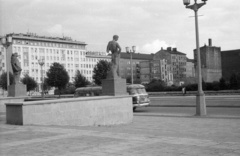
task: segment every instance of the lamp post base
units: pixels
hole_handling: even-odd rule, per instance
[[[196,116],[206,116],[207,115],[206,108],[205,96],[204,93],[197,93],[196,98]]]

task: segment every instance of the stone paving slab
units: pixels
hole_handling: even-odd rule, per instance
[[[200,156],[240,156],[240,118],[211,117],[201,118],[185,115],[181,116],[150,116],[138,114],[134,116],[134,120],[133,123],[126,125],[99,127],[56,126],[24,126],[6,125],[3,118],[0,121],[0,156],[41,156],[45,155],[50,156],[116,156]]]

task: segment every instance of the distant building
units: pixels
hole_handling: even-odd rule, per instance
[[[197,83],[196,74],[195,67],[195,63],[194,59],[188,59],[187,57],[186,68],[186,78],[183,79],[185,85],[186,84],[193,84]]]
[[[219,47],[212,46],[212,41],[213,40],[209,39],[209,44],[208,46],[206,45],[200,48],[201,63],[202,77],[205,82],[208,82],[219,81],[219,80],[222,76],[221,56],[221,48]],[[194,53],[195,67],[196,69],[197,61],[197,53],[195,48]]]
[[[186,65],[187,59],[186,54],[181,52],[177,51],[177,48],[174,48],[168,47],[166,50],[162,49],[156,53],[155,52],[154,59],[155,60],[164,59],[168,62],[166,63],[171,65],[171,69],[173,76],[173,83],[176,85],[180,85],[184,83],[183,81],[186,77]]]
[[[221,51],[222,67],[222,75],[224,79],[229,80],[231,76],[233,73],[238,74],[240,74],[240,49],[236,49],[238,50],[233,50]]]
[[[70,83],[75,76],[76,70],[79,70],[89,81],[93,81],[92,80],[93,69],[99,60],[111,60],[110,56],[106,56],[106,52],[90,52],[86,51],[86,42],[75,41],[68,37],[53,37],[39,36],[35,34],[31,33],[23,34],[11,34],[7,34],[12,36],[13,42],[10,48],[12,49],[12,53],[19,53],[19,61],[21,62],[22,72],[21,78],[24,74],[28,74],[32,77],[39,83],[41,83],[41,69],[38,63],[38,59],[44,59],[45,63],[43,66],[43,74],[45,78],[46,72],[50,67],[52,63],[57,62],[63,65],[68,73],[70,78]],[[0,60],[0,64],[1,70],[0,74],[6,71],[6,52],[4,47],[0,44],[0,53],[1,55]]]
[[[153,79],[161,80],[163,81],[169,86],[173,84],[173,74],[171,70],[171,64],[168,63],[167,60],[163,59],[158,59],[160,60],[142,61],[140,63],[140,71],[141,75],[140,78],[142,83],[147,83],[151,81]]]
[[[140,62],[143,61],[148,61],[153,59],[153,55],[151,54],[147,54],[133,53],[132,56],[133,75],[133,77],[134,82],[140,82]],[[120,58],[120,76],[127,79],[131,79],[131,69],[130,58],[130,54],[128,53],[122,52]]]
[[[162,49],[156,53],[154,54],[152,59],[147,61],[141,61],[140,64],[140,70],[141,76],[140,76],[142,84],[143,83],[147,83],[151,81],[153,79],[159,79],[165,82],[166,82],[167,85],[171,85],[176,84],[174,85],[179,85],[183,84],[185,79],[186,79],[186,63],[187,61],[186,54],[180,52],[175,48],[168,47],[166,50]]]
[[[187,57],[186,68],[186,73],[185,71],[186,75],[187,78],[191,77],[195,78],[196,72],[195,74],[195,70],[194,63],[195,63],[194,59],[188,59]]]

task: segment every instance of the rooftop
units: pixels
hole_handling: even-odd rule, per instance
[[[195,63],[195,61],[196,60],[192,59],[187,58],[187,62],[190,62]]]
[[[233,49],[235,50],[230,50],[220,51],[224,53],[229,52],[240,52],[240,49]]]
[[[177,51],[177,48],[173,48],[169,47],[167,49],[163,49],[163,48],[156,53],[161,52],[167,52],[171,54],[184,55],[185,55],[187,54]]]
[[[18,33],[12,33],[10,34],[5,35],[7,36],[11,36],[16,39],[34,40],[43,41],[50,41],[52,42],[67,43],[77,44],[88,45],[84,42],[74,40],[70,37],[58,37],[44,36],[40,36],[35,33],[25,33],[27,34],[20,33],[16,34]]]
[[[133,53],[132,57],[133,59],[146,60],[152,60],[153,58],[153,54],[145,54],[137,53]],[[121,58],[126,59],[130,59],[130,54],[125,52],[122,52],[121,54]]]

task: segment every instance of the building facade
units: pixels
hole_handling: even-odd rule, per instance
[[[46,73],[52,64],[52,63],[57,62],[63,65],[68,73],[70,78],[70,82],[72,82],[76,72],[78,69],[91,83],[92,79],[93,69],[99,60],[111,60],[110,56],[107,56],[105,52],[90,52],[86,51],[86,44],[87,43],[73,40],[71,38],[65,37],[61,38],[57,37],[51,37],[39,36],[35,34],[31,33],[25,34],[7,34],[12,36],[13,41],[10,47],[12,53],[18,53],[20,64],[21,62],[22,71],[21,78],[25,74],[27,74],[35,79],[39,83],[41,83],[41,68],[38,62],[40,59],[44,59],[44,64],[42,70],[44,77],[46,77]],[[0,60],[1,70],[0,74],[6,71],[6,51],[2,44],[0,45],[1,55]]]
[[[200,48],[201,63],[202,77],[205,82],[208,82],[219,81],[219,80],[222,76],[221,56],[221,48],[219,47],[212,46],[212,41],[213,40],[209,39],[209,45],[206,45]],[[197,62],[197,53],[195,48],[194,52],[195,68],[196,70]]]
[[[184,83],[184,79],[186,78],[186,69],[187,59],[186,54],[181,52],[177,51],[177,48],[174,48],[168,47],[166,50],[162,49],[155,54],[154,56],[154,60],[165,59],[167,64],[170,64],[171,69],[170,69],[173,75],[173,84],[178,85],[182,85],[180,84]]]
[[[153,59],[153,55],[149,54],[132,53],[132,59],[133,77],[133,81],[138,83],[141,82],[141,78],[140,63],[142,61],[148,61]],[[128,53],[122,52],[120,58],[120,75],[122,78],[131,79],[131,65],[130,54]]]
[[[195,64],[194,59],[188,59],[187,57],[186,68],[186,78],[190,78],[188,77],[193,78],[197,77],[196,76],[195,68]]]
[[[222,75],[225,80],[229,80],[231,76],[233,73],[238,74],[240,74],[240,49],[236,49],[238,50],[233,50],[221,51],[222,68]]]
[[[163,81],[169,86],[173,84],[173,74],[171,70],[171,64],[169,64],[168,65],[167,60],[163,59],[159,60],[143,61],[140,62],[140,66],[141,80],[142,83],[147,83],[151,81],[153,79],[161,80]]]

